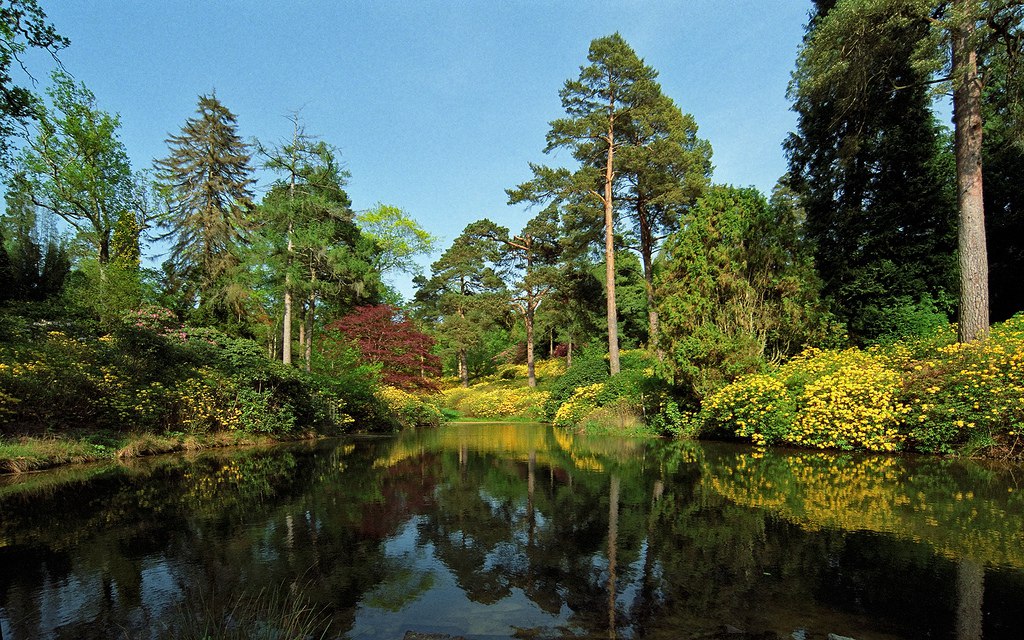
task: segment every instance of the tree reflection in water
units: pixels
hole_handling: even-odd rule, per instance
[[[756,450],[723,444],[676,443],[581,437],[539,425],[453,425],[448,428],[375,438],[156,459],[125,466],[98,466],[37,475],[0,484],[0,631],[4,639],[77,637],[174,637],[185,616],[224,617],[246,595],[269,587],[297,600],[300,594],[331,621],[329,637],[401,638],[407,630],[479,637],[711,638],[742,630],[750,637],[824,637],[829,633],[858,638],[1019,638],[1024,636],[1024,514],[1020,488],[1010,470],[953,461]],[[261,619],[264,629],[280,623]]]

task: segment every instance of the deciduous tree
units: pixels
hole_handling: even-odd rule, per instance
[[[440,372],[440,361],[432,352],[435,339],[418,329],[411,320],[389,305],[360,306],[348,314],[326,325],[325,348],[329,350],[333,339],[332,334],[337,333],[356,345],[363,360],[380,366],[381,381],[385,384],[409,390],[436,390],[435,378]]]
[[[15,62],[23,66],[21,57],[30,47],[48,51],[55,59],[57,52],[70,44],[66,37],[61,36],[47,20],[47,16],[35,0],[6,0],[0,3],[0,157],[6,157],[9,151],[8,139],[18,131],[19,127],[37,115],[34,97],[30,89],[15,84],[11,74],[11,67]]]

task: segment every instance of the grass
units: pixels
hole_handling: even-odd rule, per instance
[[[100,432],[37,437],[0,438],[0,474],[16,474],[42,470],[64,465],[113,460],[126,460],[138,457],[178,452],[192,452],[209,448],[266,444],[277,441],[268,437],[228,432],[195,435],[187,434],[123,434]]]
[[[273,588],[264,588],[255,593],[247,592],[225,602],[215,593],[207,593],[191,599],[180,608],[172,629],[165,630],[159,637],[171,640],[249,640],[254,639],[293,640],[313,640],[328,638],[332,627],[331,618],[323,607],[314,605],[298,588],[293,589],[280,585]]]

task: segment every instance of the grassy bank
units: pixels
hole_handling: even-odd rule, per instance
[[[180,452],[192,452],[214,448],[273,444],[282,440],[266,436],[223,432],[197,435],[175,434],[124,434],[101,432],[45,437],[22,436],[15,438],[0,439],[0,474],[21,473],[42,470],[64,465],[115,460],[125,460],[144,456]]]

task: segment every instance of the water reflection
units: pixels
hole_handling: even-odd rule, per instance
[[[939,460],[760,451],[736,446],[580,437],[538,425],[456,425],[443,429],[376,438],[157,459],[126,466],[95,466],[0,481],[0,638],[174,637],[195,617],[223,618],[240,600],[267,587],[286,601],[306,597],[331,622],[328,637],[401,638],[409,630],[477,637],[705,638],[776,637],[824,638],[830,633],[857,638],[1019,638],[1024,636],[1024,501],[1013,470]],[[263,630],[279,623],[264,613]]]

